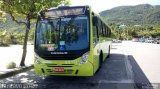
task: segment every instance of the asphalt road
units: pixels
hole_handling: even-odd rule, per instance
[[[158,77],[160,73],[160,63],[158,59],[160,59],[160,57],[157,52],[159,52],[160,54],[160,46],[157,44],[151,44],[132,42],[124,42],[122,43],[113,44],[110,57],[103,63],[102,67],[99,72],[97,72],[94,76],[90,77],[68,77],[48,76],[37,76],[34,74],[34,70],[33,70],[23,73],[1,80],[0,81],[0,88],[36,88],[45,89],[43,88],[52,89],[159,89],[160,87],[156,84],[160,82],[160,77]]]
[[[126,52],[128,56],[128,58],[132,67],[134,81],[137,87],[140,88],[140,87],[146,89],[146,88],[149,89],[160,89],[160,44],[145,43],[135,42],[129,42],[125,41],[127,42],[123,42],[123,47],[125,48],[123,48]]]

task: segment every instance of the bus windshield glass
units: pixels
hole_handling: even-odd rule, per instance
[[[78,50],[82,50],[88,48],[89,44],[89,21],[87,16],[83,15],[76,16],[75,14],[75,16],[71,16],[59,17],[54,18],[42,19],[37,22],[36,36],[35,37],[36,41],[35,46],[36,50],[41,51],[63,51]]]

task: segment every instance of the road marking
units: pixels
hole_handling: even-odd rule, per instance
[[[123,43],[121,50],[124,55],[124,60],[126,68],[126,71],[128,78],[129,79],[133,81],[134,81],[133,70],[132,71],[132,66],[129,60],[129,55],[130,55],[132,54],[128,51],[127,50],[125,47],[127,47],[124,45],[127,45]]]
[[[130,80],[126,80],[114,81],[102,80],[99,81],[99,83],[134,83],[134,81],[133,81],[129,79]]]
[[[102,89],[108,87],[110,89],[110,88],[115,89],[135,89],[135,85],[133,81],[131,80],[126,80],[116,81],[112,81],[100,80],[98,85],[97,89]]]

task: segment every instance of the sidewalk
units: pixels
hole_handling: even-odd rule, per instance
[[[34,58],[33,60],[34,56],[33,45],[27,45],[27,53],[25,61],[25,65],[27,65],[23,67],[19,67],[22,55],[22,50],[23,52],[22,45],[12,45],[9,47],[0,47],[0,79],[15,75],[15,74],[26,71],[33,68]],[[12,69],[8,69],[6,68],[6,64],[8,64],[10,62],[12,61],[16,63],[16,68]]]

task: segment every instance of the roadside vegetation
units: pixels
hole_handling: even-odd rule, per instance
[[[125,28],[119,28],[120,25],[115,24],[114,26],[111,22],[110,26],[112,29],[112,37],[117,39],[124,40],[128,39],[130,40],[134,38],[143,38],[141,37],[146,38],[160,38],[160,26],[148,26],[144,27],[138,26],[133,26],[135,25],[131,26],[132,25],[128,26],[127,27],[127,24]]]
[[[14,44],[18,44],[22,45],[24,41],[24,33],[23,32],[13,31],[9,31],[0,29],[0,46],[8,46],[13,44],[16,45]],[[30,31],[28,39],[29,39],[29,42],[33,42],[34,36],[34,29],[36,28],[32,28]]]

